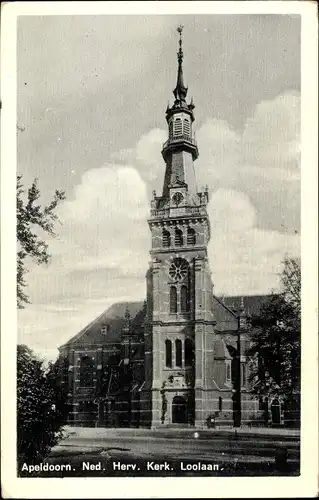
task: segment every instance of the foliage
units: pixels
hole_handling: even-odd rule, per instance
[[[53,199],[49,204],[42,207],[38,202],[40,196],[40,192],[38,188],[37,179],[34,180],[31,186],[28,190],[26,200],[24,198],[24,188],[22,182],[22,176],[18,174],[17,179],[17,239],[18,243],[17,260],[17,298],[18,308],[24,308],[24,304],[29,302],[28,296],[24,293],[24,287],[26,286],[25,277],[27,270],[25,261],[27,256],[31,257],[39,264],[44,264],[49,262],[50,258],[48,251],[48,244],[36,233],[39,229],[51,236],[55,237],[54,226],[59,219],[55,212],[59,202],[65,199],[65,192],[56,190]]]
[[[19,471],[21,471],[21,465],[25,462],[29,465],[38,463],[42,461],[50,450],[62,436],[61,429],[65,422],[66,396],[58,385],[56,376],[59,370],[57,366],[51,365],[46,373],[43,364],[34,354],[31,349],[24,345],[19,345],[17,352],[17,450]]]
[[[251,339],[252,343],[249,353],[253,360],[251,368],[250,382],[252,383],[252,391],[259,396],[281,397],[288,400],[300,391],[300,363],[301,349],[300,338],[301,330],[300,265],[298,260],[286,257],[283,263],[283,269],[281,277],[282,291],[278,294],[272,294],[267,302],[263,305],[259,317],[252,320],[253,331]]]

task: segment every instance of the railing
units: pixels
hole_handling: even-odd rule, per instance
[[[168,145],[176,143],[181,141],[185,141],[190,143],[195,146],[196,146],[196,140],[189,136],[184,134],[177,136],[170,138],[163,144],[163,149],[165,149]]]
[[[154,217],[160,217],[162,218],[171,216],[173,211],[174,216],[197,215],[199,215],[203,214],[203,211],[198,207],[178,207],[179,209],[178,213],[175,212],[176,208],[172,207],[173,208],[160,210],[155,209],[151,209],[151,216]]]

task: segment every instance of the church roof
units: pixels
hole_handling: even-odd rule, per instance
[[[65,348],[71,345],[100,344],[106,345],[120,342],[121,333],[125,324],[125,312],[127,307],[132,319],[132,328],[133,334],[142,334],[145,315],[144,302],[117,303],[113,304],[61,347],[60,349]],[[216,330],[220,332],[236,330],[238,325],[237,321],[237,317],[240,312],[241,304],[243,303],[246,313],[252,316],[257,316],[261,306],[269,296],[267,295],[259,295],[255,296],[243,296],[213,297],[212,311],[216,322]],[[102,326],[107,326],[107,333],[103,335],[102,330]]]
[[[243,305],[245,311],[248,316],[258,316],[262,305],[269,299],[269,295],[249,295],[245,296],[225,296],[223,299],[225,306],[232,310],[237,314],[239,314]]]
[[[137,319],[142,317],[143,302],[134,302],[128,303],[124,302],[122,303],[116,303],[112,305],[80,331],[80,332],[70,339],[67,343],[60,347],[60,349],[66,347],[71,344],[102,344],[115,343],[120,341],[121,332],[125,324],[125,312],[127,307],[131,317],[133,319],[132,324],[133,328],[135,323],[135,317],[138,315]],[[102,326],[107,326],[107,333],[103,335],[102,330]]]

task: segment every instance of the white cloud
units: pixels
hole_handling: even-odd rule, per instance
[[[266,231],[255,227],[256,217],[255,210],[247,196],[233,190],[219,189],[212,197],[208,208],[211,224],[211,241],[208,248],[215,290],[219,294],[253,294],[266,293],[273,289],[278,288],[280,272],[283,258],[286,253],[293,255],[300,255],[300,237],[294,234],[284,234],[277,231]]]
[[[254,115],[250,118],[247,121],[243,135],[243,151],[245,163],[255,165],[261,168],[273,167],[284,168],[296,168],[299,166],[300,148],[300,95],[296,92],[285,92],[273,100],[263,101],[257,105]]]

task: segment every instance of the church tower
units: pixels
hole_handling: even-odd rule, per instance
[[[165,117],[168,125],[168,140],[163,144],[162,155],[166,166],[162,193],[159,197],[154,191],[148,223],[151,233],[151,259],[147,275],[147,313],[145,323],[145,384],[143,388],[144,408],[148,408],[149,422],[154,427],[170,424],[204,426],[207,416],[213,412],[216,395],[213,379],[213,354],[214,321],[212,310],[213,288],[206,249],[210,239],[210,226],[207,211],[209,196],[207,187],[202,193],[197,190],[194,164],[198,156],[198,149],[194,134],[194,102],[186,100],[188,90],[184,83],[183,68],[182,25],[177,29],[179,36],[177,83],[173,92],[175,99],[171,108],[168,104]]]

